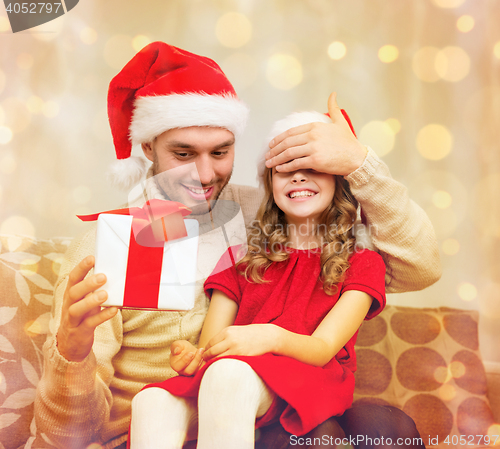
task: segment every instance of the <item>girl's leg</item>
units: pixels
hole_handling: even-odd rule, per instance
[[[203,377],[200,388],[198,404],[199,422],[198,449],[254,449],[255,419],[264,415],[271,405],[275,395],[269,390],[265,384],[249,365],[239,360],[231,359],[222,359],[215,362],[208,368]]]
[[[186,440],[196,438],[197,411],[196,400],[177,397],[165,390],[160,388],[153,387],[141,391],[132,399],[132,417],[130,431],[130,449],[180,449]]]

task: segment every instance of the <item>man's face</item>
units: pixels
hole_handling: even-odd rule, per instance
[[[170,200],[181,202],[192,209],[192,215],[205,213],[210,209],[210,202],[217,200],[223,188],[229,181],[233,169],[235,140],[233,134],[224,128],[204,127],[188,127],[168,130],[157,137],[154,142],[142,145],[145,156],[153,163],[153,172],[161,189]]]

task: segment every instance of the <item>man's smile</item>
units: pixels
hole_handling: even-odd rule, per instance
[[[206,200],[210,199],[210,198],[214,191],[214,186],[204,188],[188,186],[188,185],[181,184],[192,198],[198,201]]]

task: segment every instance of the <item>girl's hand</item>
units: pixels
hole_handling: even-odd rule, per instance
[[[332,123],[311,123],[292,128],[274,138],[269,145],[270,149],[266,156],[266,167],[271,168],[275,167],[278,172],[289,172],[301,169],[313,169],[322,173],[345,176],[349,175],[363,164],[367,154],[367,149],[357,139],[352,132],[336,101],[336,93],[331,93],[328,102],[328,110]]]
[[[205,349],[203,356],[204,360],[207,361],[215,357],[233,355],[255,356],[274,352],[279,336],[279,327],[272,324],[252,324],[241,326],[230,326],[225,328],[209,341]]]
[[[188,341],[184,340],[180,340],[172,343],[171,347],[170,364],[172,368],[180,375],[185,376],[191,376],[195,374],[204,363],[202,355],[203,356],[204,349],[202,348],[198,349]]]

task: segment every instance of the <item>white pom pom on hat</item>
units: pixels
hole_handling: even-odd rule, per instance
[[[129,188],[139,181],[146,171],[145,160],[141,163],[131,156],[132,146],[153,141],[155,137],[170,129],[197,126],[221,127],[229,130],[238,138],[244,130],[248,115],[248,109],[244,103],[239,100],[233,87],[219,66],[211,59],[194,54],[162,42],[154,42],[143,48],[111,81],[108,92],[108,115],[118,162],[111,167],[110,177],[113,183],[123,189]]]
[[[146,162],[143,158],[135,156],[131,156],[125,159],[120,159],[112,163],[108,171],[108,176],[111,184],[122,190],[126,190],[140,182],[146,171]]]

